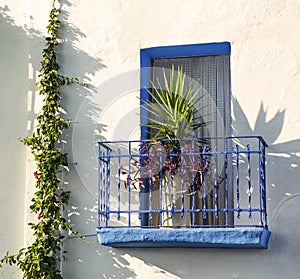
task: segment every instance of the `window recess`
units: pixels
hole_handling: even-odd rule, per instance
[[[97,230],[100,244],[116,247],[207,247],[230,248],[267,248],[270,234],[267,223],[265,165],[265,153],[266,143],[261,136],[242,136],[232,137],[231,126],[230,49],[230,44],[226,42],[207,44],[150,48],[141,51],[141,140],[106,142],[98,142],[99,184],[98,226]],[[160,86],[168,76],[167,69],[180,67],[186,75],[197,83],[205,97],[196,102],[198,116],[194,119],[203,119],[207,124],[204,128],[196,131],[191,138],[175,138],[179,146],[175,149],[166,144],[166,139],[154,142],[149,139],[152,131],[145,125],[152,119],[146,106],[151,102],[157,102],[149,90]]]

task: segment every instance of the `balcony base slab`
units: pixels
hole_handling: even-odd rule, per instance
[[[268,248],[268,244],[271,232],[264,228],[200,228],[184,229],[162,228],[158,229],[144,228],[99,228],[97,231],[99,242],[103,245],[114,247],[172,247],[203,248],[260,248],[264,249]]]

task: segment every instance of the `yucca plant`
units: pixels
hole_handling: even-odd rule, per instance
[[[167,156],[167,162],[164,166],[164,169],[170,170],[176,174],[178,168],[180,164],[180,155],[182,148],[189,153],[196,151],[200,151],[206,142],[202,140],[196,139],[199,135],[199,130],[204,128],[207,124],[203,119],[204,113],[198,109],[201,99],[205,96],[205,92],[201,91],[202,88],[198,82],[186,76],[181,66],[176,71],[173,65],[169,71],[162,69],[162,83],[158,77],[155,82],[151,80],[151,85],[152,89],[147,89],[150,98],[145,103],[144,108],[148,111],[149,115],[148,119],[149,123],[142,125],[148,128],[151,141],[149,147],[160,142],[164,149],[165,154],[171,154]]]
[[[167,76],[166,71],[162,69],[163,77],[163,85],[157,77],[156,83],[151,81],[152,90],[148,90],[150,98],[145,104],[144,107],[149,113],[148,124],[144,124],[149,130],[149,135],[152,140],[158,141],[162,141],[163,145],[174,148],[179,148],[178,139],[191,138],[196,137],[196,131],[205,126],[206,124],[203,120],[202,116],[197,109],[197,105],[201,99],[205,94],[199,90],[201,89],[198,83],[190,78],[188,79],[180,66],[175,72],[174,65],[169,72],[169,76]]]

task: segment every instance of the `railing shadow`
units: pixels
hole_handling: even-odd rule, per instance
[[[245,135],[249,136],[254,135],[260,135],[264,137],[268,145],[267,152],[267,210],[269,214],[269,225],[272,233],[268,250],[252,250],[244,249],[240,250],[234,249],[183,249],[176,249],[175,254],[173,249],[148,249],[147,252],[138,248],[128,249],[119,249],[127,252],[132,256],[140,259],[167,272],[171,272],[177,278],[198,278],[199,265],[201,265],[203,274],[212,274],[212,277],[224,270],[236,269],[237,265],[241,264],[242,268],[245,269],[244,261],[252,263],[250,268],[260,270],[264,274],[274,272],[274,267],[280,275],[282,273],[281,269],[290,274],[298,267],[297,259],[293,260],[293,255],[298,253],[297,246],[293,245],[298,239],[297,235],[299,220],[299,172],[300,161],[299,152],[300,140],[296,139],[281,143],[277,143],[284,124],[285,109],[278,111],[268,122],[266,119],[267,112],[262,103],[253,129],[246,115],[239,103],[237,99],[233,98],[233,130],[235,136]],[[289,259],[289,272],[281,266],[277,264],[285,261]],[[183,266],[175,269],[173,263],[181,262]],[[211,267],[213,262],[219,271],[212,272]],[[265,268],[268,264],[272,269]],[[289,220],[293,220],[292,224]],[[228,261],[223,259],[231,259]],[[158,252],[160,256],[157,257]],[[182,260],[184,257],[184,264]]]
[[[285,109],[277,112],[270,120],[266,121],[267,112],[262,103],[253,128],[251,127],[249,122],[237,99],[233,98],[233,133],[236,135],[262,135],[265,139],[268,145],[267,152],[267,190],[269,221],[269,225],[272,226],[272,223],[278,212],[282,203],[293,198],[293,196],[297,197],[300,192],[300,189],[298,185],[299,176],[300,158],[296,153],[300,151],[300,139],[296,139],[280,143],[275,142],[278,140],[283,128],[285,115]]]

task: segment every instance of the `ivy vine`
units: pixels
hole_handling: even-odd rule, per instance
[[[79,83],[77,78],[69,78],[59,74],[59,66],[56,53],[59,43],[58,34],[61,24],[58,18],[60,11],[56,6],[59,0],[54,0],[49,17],[49,23],[47,27],[48,35],[46,38],[46,46],[43,50],[43,56],[38,84],[40,95],[44,96],[44,102],[41,111],[37,117],[37,125],[35,130],[32,135],[22,140],[24,144],[30,147],[36,164],[36,170],[33,174],[36,180],[36,191],[31,203],[30,210],[37,216],[36,222],[27,224],[32,228],[34,240],[30,246],[20,249],[16,255],[9,252],[0,260],[0,266],[4,263],[11,265],[16,265],[23,271],[23,278],[37,278],[41,279],[45,278],[50,279],[62,278],[61,271],[59,267],[61,252],[62,241],[65,237],[66,232],[72,231],[70,225],[63,217],[63,209],[68,202],[70,197],[70,191],[63,190],[62,183],[59,177],[60,172],[67,166],[67,156],[60,148],[62,132],[70,126],[70,120],[65,120],[62,116],[62,109],[60,104],[61,96],[60,90],[61,86],[72,83]]]

